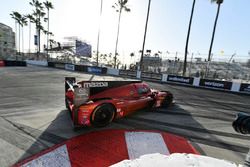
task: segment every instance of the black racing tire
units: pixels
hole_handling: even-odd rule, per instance
[[[167,95],[163,101],[162,106],[163,107],[168,107],[172,104],[173,100],[173,94],[167,91],[166,90]]]
[[[155,100],[154,98],[153,100],[148,103],[148,105],[144,110],[147,112],[151,112],[155,110],[155,109],[154,105],[156,101]]]
[[[102,104],[96,107],[91,115],[91,122],[94,127],[104,127],[111,123],[115,116],[115,108],[112,104],[104,103],[106,104]]]

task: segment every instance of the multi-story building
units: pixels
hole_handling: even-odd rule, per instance
[[[4,24],[0,23],[0,59],[13,57],[16,53],[15,40],[15,34],[12,30],[12,28]]]

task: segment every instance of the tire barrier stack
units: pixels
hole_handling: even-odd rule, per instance
[[[0,60],[0,67],[16,66],[27,66],[27,65],[26,61],[22,61],[8,60]]]

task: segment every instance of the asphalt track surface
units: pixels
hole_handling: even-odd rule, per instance
[[[64,76],[74,76],[81,80],[129,80],[129,79],[107,76],[99,76],[49,68],[31,66],[26,67],[12,67],[0,68],[0,167],[9,166],[27,157],[68,139],[68,138],[93,131],[98,131],[102,129],[91,128],[82,128],[77,131],[73,131],[71,121],[69,115],[64,106]],[[250,113],[250,96],[232,94],[223,92],[172,85],[163,84],[148,82],[151,87],[160,90],[169,90],[174,94],[175,98],[176,104],[166,109],[159,109],[155,111],[139,111],[127,117],[115,121],[110,125],[104,129],[135,129],[158,130],[175,134],[185,137],[190,140],[197,150],[202,154],[239,163],[244,161],[245,155],[248,151],[250,146],[250,137],[238,134],[233,129],[231,125],[237,112],[245,112]]]

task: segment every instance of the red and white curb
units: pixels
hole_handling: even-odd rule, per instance
[[[25,160],[14,165],[14,167],[35,167],[39,166],[44,167],[72,167],[89,166],[93,167],[98,166],[109,166],[117,163],[127,159],[134,159],[138,158],[143,155],[148,154],[159,153],[165,155],[169,155],[173,153],[184,153],[199,154],[188,141],[184,138],[171,134],[162,132],[154,131],[142,131],[120,130],[104,130],[106,131],[93,132],[75,137],[41,152]]]
[[[125,132],[125,135],[126,143],[128,151],[129,159],[133,159],[138,158],[142,155],[154,153],[160,153],[165,155],[169,155],[170,154],[168,149],[165,143],[161,134],[160,133],[144,132]]]
[[[23,167],[39,167],[43,166],[50,167],[48,166],[59,167],[69,167],[71,166],[70,162],[66,145],[63,145],[59,147],[52,151],[40,156],[40,157],[34,159],[29,162],[26,163],[21,166]]]

